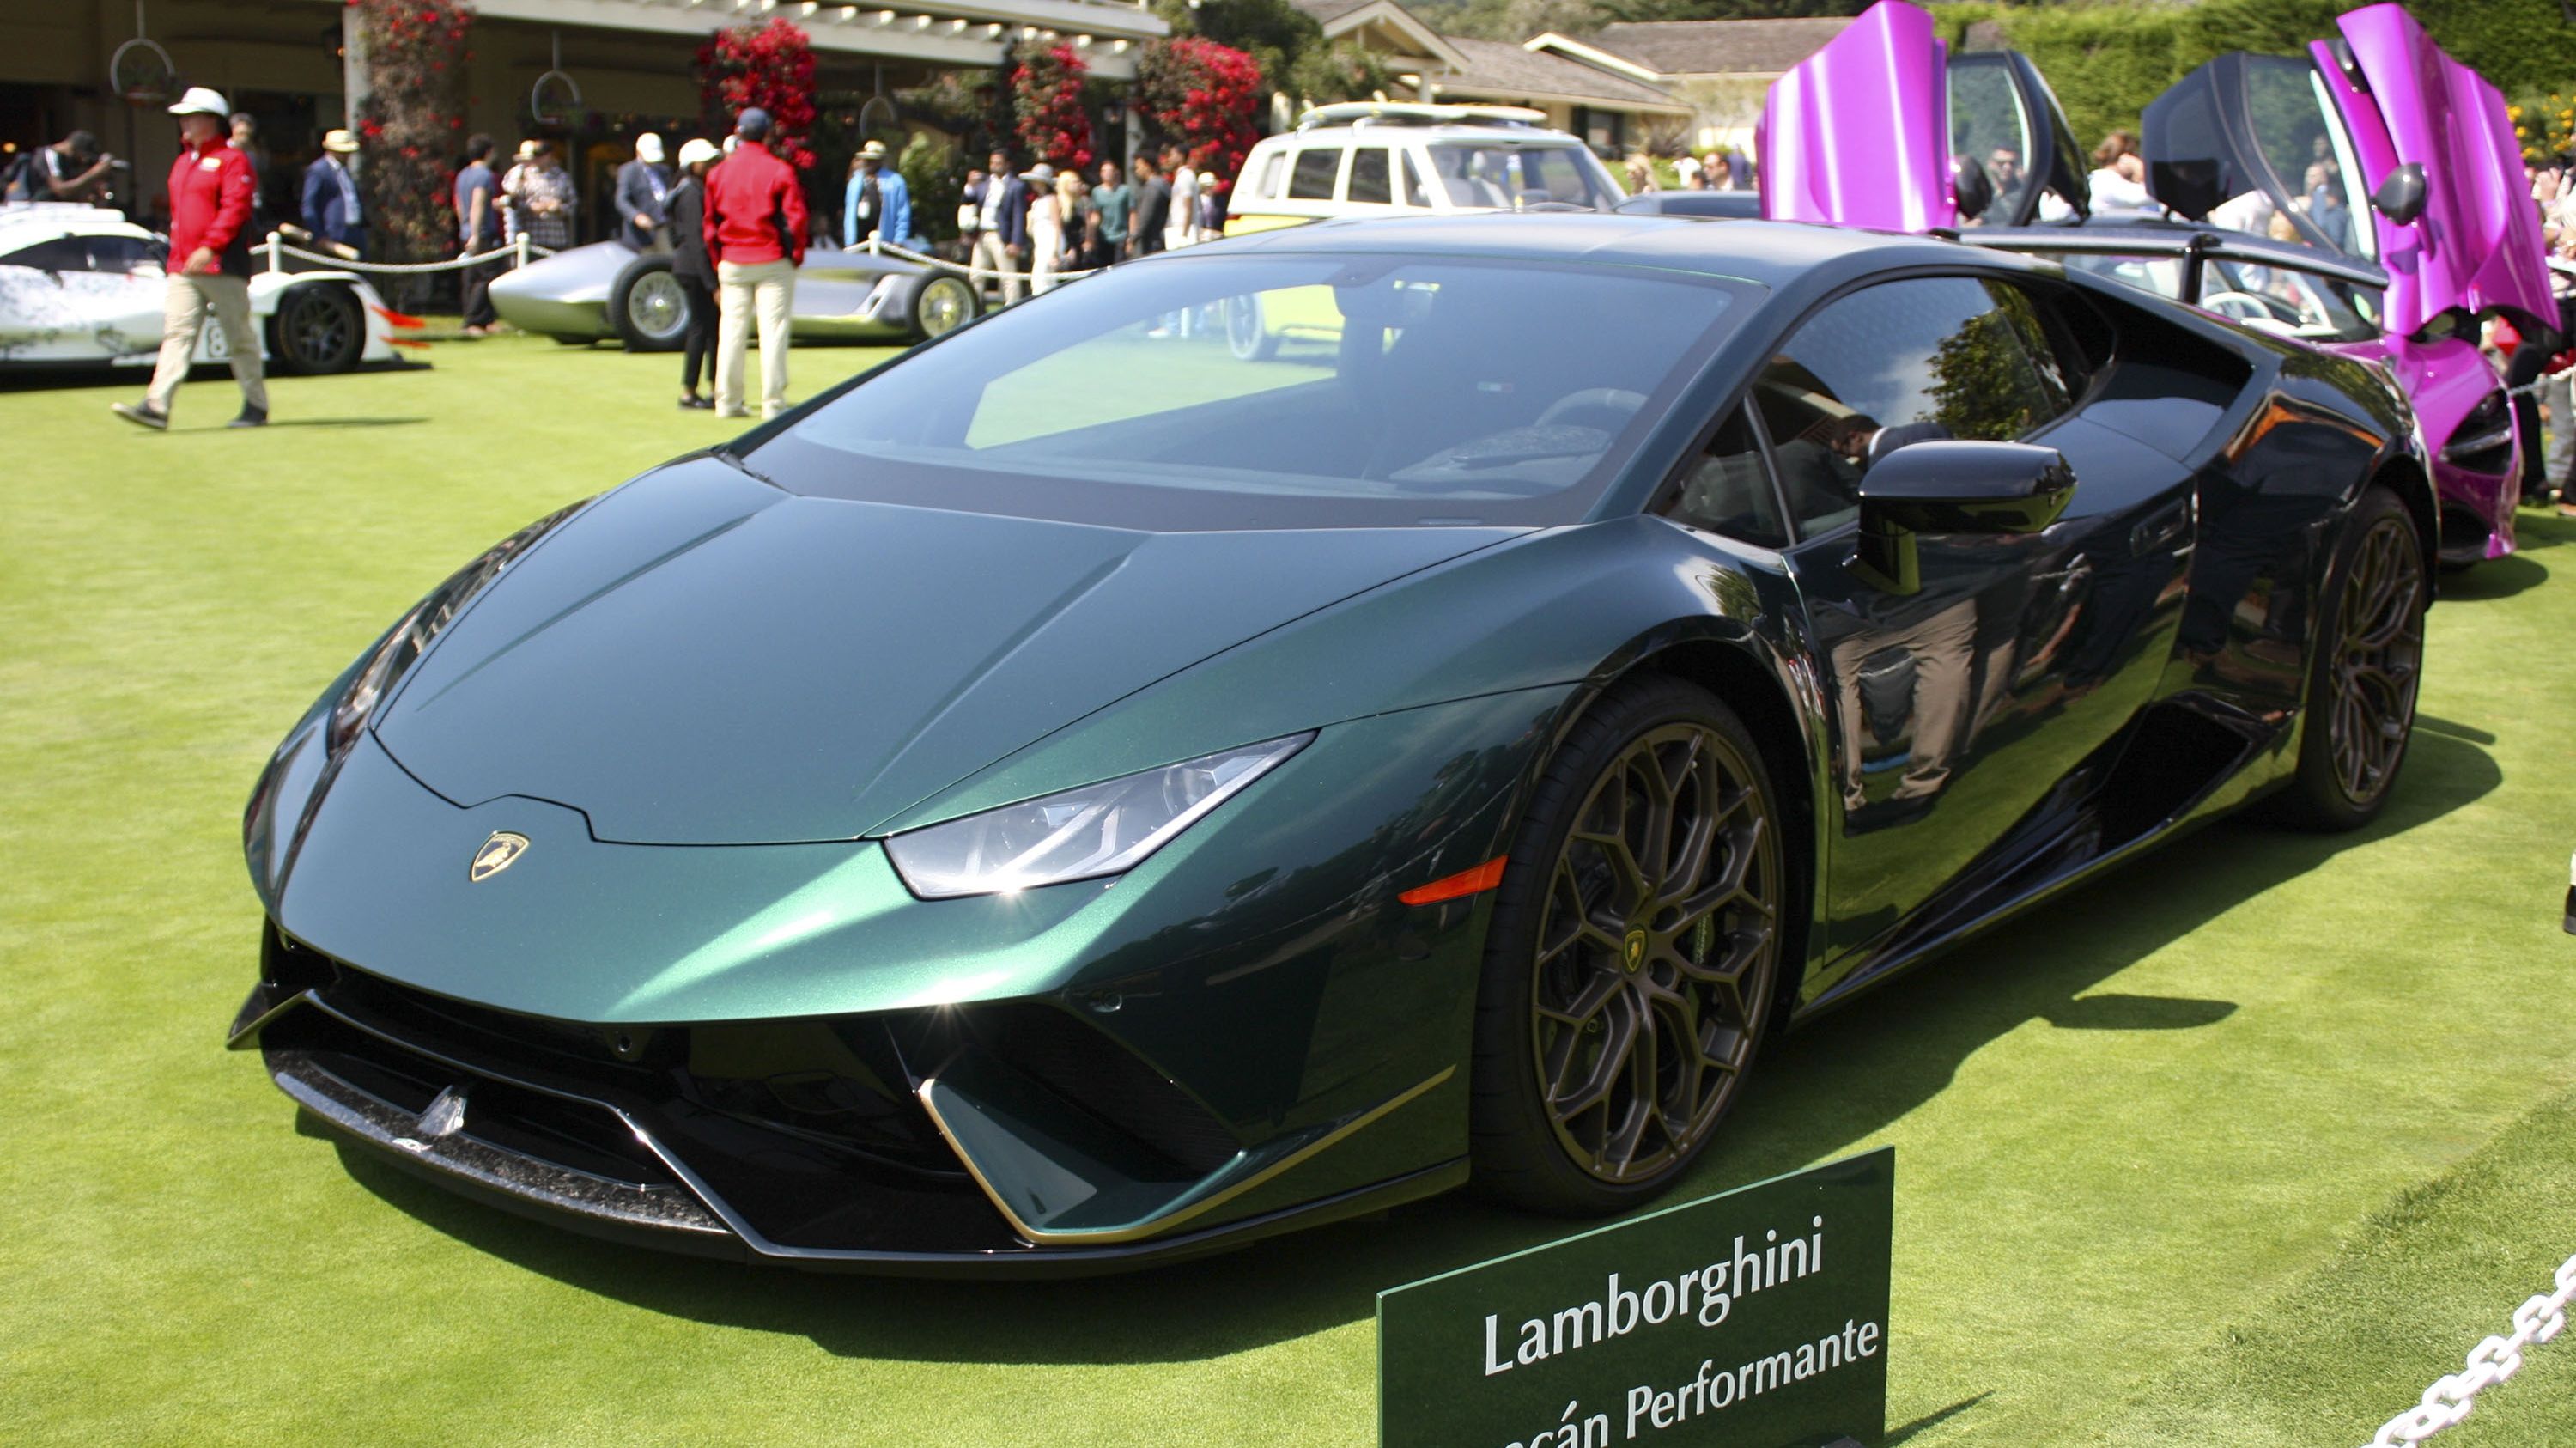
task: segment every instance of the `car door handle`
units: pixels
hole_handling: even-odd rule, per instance
[[[2130,534],[2129,549],[2131,557],[2141,557],[2172,545],[2178,540],[2188,540],[2193,514],[2191,501],[2186,498],[2170,505],[2134,526]]]

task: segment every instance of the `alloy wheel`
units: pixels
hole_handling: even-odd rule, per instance
[[[974,304],[971,289],[959,278],[942,276],[926,281],[920,303],[921,330],[927,338],[935,338],[953,330],[972,317]]]
[[[300,287],[284,299],[279,331],[282,348],[296,366],[325,367],[336,365],[353,346],[355,319],[336,295],[320,287]]]
[[[677,339],[685,331],[688,318],[687,299],[679,278],[667,271],[654,271],[639,277],[629,289],[626,302],[626,313],[636,330],[655,343],[664,343]]]
[[[2334,779],[2345,797],[2356,806],[2370,805],[2386,790],[2407,744],[2417,696],[2421,655],[2423,567],[2415,534],[2403,519],[2380,518],[2356,549],[2344,582],[2338,617],[2339,633],[2331,666],[2334,691],[2328,723]]]
[[[1593,784],[1551,866],[1535,944],[1530,1038],[1541,1099],[1560,1148],[1577,1167],[1607,1184],[1651,1179],[1703,1142],[1730,1101],[1750,1057],[1775,978],[1781,870],[1776,830],[1753,767],[1722,735],[1702,724],[1682,722],[1647,731],[1629,744]]]

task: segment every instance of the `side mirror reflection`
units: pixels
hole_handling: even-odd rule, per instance
[[[1928,438],[1873,449],[1870,466],[1858,485],[1859,536],[1852,568],[1875,587],[1907,595],[1921,589],[1915,540],[1918,533],[2025,534],[2039,532],[2058,520],[2070,500],[2077,480],[2062,453],[2031,444]]]

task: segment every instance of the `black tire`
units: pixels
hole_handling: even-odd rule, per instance
[[[2409,744],[2420,683],[2424,615],[2429,589],[2420,535],[2401,500],[2375,486],[2362,495],[2342,530],[2322,597],[2297,768],[2279,803],[2284,820],[2301,828],[2334,831],[2357,829],[2378,815],[2393,788]]]
[[[685,290],[672,271],[672,259],[666,255],[639,255],[622,267],[607,296],[604,315],[610,327],[630,351],[660,352],[677,350],[683,343],[689,319],[689,308]]]
[[[345,372],[355,368],[363,355],[366,339],[364,314],[356,292],[341,282],[300,283],[283,290],[267,323],[270,369],[281,374],[311,374]]]
[[[908,321],[914,335],[924,340],[934,339],[975,320],[982,310],[981,296],[973,282],[968,278],[944,271],[936,271],[923,278],[912,294]]]
[[[1734,1102],[1774,1011],[1792,866],[1774,780],[1752,736],[1730,708],[1702,688],[1657,676],[1617,685],[1577,723],[1544,772],[1512,846],[1488,939],[1474,1028],[1471,1164],[1479,1189],[1521,1206],[1569,1216],[1627,1210],[1664,1192],[1692,1165]],[[1668,1048],[1685,1038],[1695,1046],[1689,1064]]]

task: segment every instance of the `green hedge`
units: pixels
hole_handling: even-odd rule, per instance
[[[2227,50],[2296,53],[2309,41],[2332,34],[2335,16],[2352,6],[2349,0],[2205,0],[2187,7],[2145,0],[2101,0],[2043,7],[1992,3],[1932,4],[1943,35],[1958,44],[1978,22],[1991,22],[2008,46],[2028,54],[2055,90],[2080,143],[2088,147],[2110,128],[2136,129],[2145,103],[2198,65]],[[2576,33],[2554,0],[2410,0],[2410,9],[2440,44],[2512,97],[2535,96],[2576,79]]]

